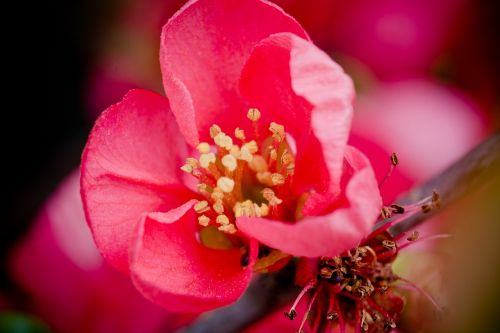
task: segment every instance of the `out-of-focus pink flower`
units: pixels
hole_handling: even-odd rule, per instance
[[[400,159],[399,171],[404,177],[411,180],[408,186],[428,179],[449,166],[483,139],[488,131],[488,126],[485,116],[475,104],[461,92],[441,86],[429,80],[416,79],[378,85],[358,98],[353,123],[353,136],[351,142],[375,162],[374,169],[380,178],[388,167],[376,164],[385,159],[368,145],[376,145],[384,150],[387,155],[395,151]],[[393,188],[399,184],[395,181],[387,184],[387,191],[395,194],[405,188]]]
[[[53,328],[58,332],[104,333],[109,332],[153,332],[173,330],[188,319],[186,317],[169,315],[161,308],[147,301],[137,292],[128,279],[106,265],[96,249],[84,217],[79,191],[79,173],[74,171],[62,184],[44,206],[27,238],[20,243],[11,255],[11,270],[15,280],[27,294],[35,307],[35,311]]]
[[[133,76],[122,74],[118,71],[116,72],[112,69],[96,66],[90,74],[88,78],[87,99],[88,118],[93,120],[96,119],[103,109],[112,104],[120,100],[126,92],[139,86],[141,80]]]
[[[398,153],[400,163],[382,190],[385,203],[390,204],[396,197],[409,188],[434,176],[454,162],[481,141],[491,129],[484,112],[467,96],[459,90],[444,87],[430,80],[414,79],[379,85],[359,96],[353,123],[353,134],[350,142],[366,154],[373,163],[378,179],[382,179],[388,168],[386,164],[380,162],[393,151]],[[445,272],[434,269],[444,263],[439,240],[422,242],[407,249],[399,260],[399,274],[412,281],[425,290],[442,305],[447,303],[444,297],[447,282]],[[411,311],[405,316],[405,320],[412,320],[411,327],[415,329],[426,325],[422,318],[429,318],[435,315],[435,308],[430,306],[429,299],[418,293],[411,293],[406,296],[410,299]],[[430,239],[436,234],[449,232],[449,228],[454,222],[441,214],[422,225],[419,229],[421,235]]]
[[[82,196],[86,214],[99,250],[114,267],[130,274],[136,286],[149,298],[172,310],[183,311],[203,311],[230,303],[237,299],[249,283],[252,267],[264,271],[287,255],[309,256],[335,255],[357,244],[370,230],[379,213],[381,200],[372,169],[364,155],[346,144],[352,116],[353,85],[340,67],[310,42],[308,36],[296,22],[274,5],[258,0],[230,1],[201,0],[191,2],[173,16],[163,29],[160,56],[164,87],[169,99],[143,90],[130,91],[123,100],[103,113],[93,129],[82,158]],[[261,257],[256,248],[255,240],[277,250]],[[195,184],[180,173],[181,166],[196,182],[201,194],[191,191]],[[230,134],[234,132],[241,144],[234,144]],[[193,153],[200,159],[188,158],[184,166],[182,161]]]
[[[392,78],[427,72],[438,62],[443,53],[460,37],[462,17],[472,3],[467,0],[447,0],[436,2],[429,1],[393,0],[374,3],[368,0],[341,1],[335,0],[317,0],[312,3],[306,3],[301,0],[274,0],[301,23],[317,45],[328,52],[336,52],[350,56],[362,62],[382,78]],[[129,89],[141,87],[160,91],[161,79],[158,69],[158,59],[159,37],[162,24],[186,1],[182,0],[149,0],[145,1],[130,1],[121,18],[118,26],[114,28],[105,42],[95,70],[90,75],[88,86],[88,103],[92,117],[96,117],[106,107],[117,102]]]
[[[364,63],[382,78],[393,78],[418,73],[427,72],[443,52],[458,35],[461,18],[470,3],[466,0],[421,1],[403,0],[391,0],[383,1],[357,0],[351,1],[321,0],[309,3],[299,0],[275,0],[300,21],[318,45],[324,49],[344,53]]]

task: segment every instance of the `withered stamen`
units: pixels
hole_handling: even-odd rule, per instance
[[[432,206],[427,204],[425,204],[421,206],[422,212],[426,214],[430,212],[432,210]]]
[[[335,312],[331,312],[327,314],[326,319],[330,321],[334,321],[338,319],[339,317],[339,316],[338,312],[334,311]]]
[[[385,248],[389,250],[392,250],[396,249],[396,243],[393,241],[389,240],[386,240],[382,241],[382,246]]]
[[[383,206],[385,207],[382,207],[381,212],[381,216],[383,219],[387,219],[391,217],[392,215],[392,214],[391,210],[387,207]]]
[[[393,166],[397,166],[399,164],[399,160],[396,154],[396,153],[393,152],[391,155],[391,163]]]
[[[389,331],[395,328],[396,328],[396,326],[395,322],[391,321],[386,321],[384,324],[384,329],[387,331]]]
[[[411,242],[418,240],[420,236],[419,232],[416,230],[414,230],[411,235],[406,239],[409,241],[413,241]]]
[[[403,214],[405,211],[404,207],[401,206],[396,204],[392,204],[390,207],[393,209],[393,213],[399,214]]]
[[[290,319],[290,320],[294,320],[296,318],[297,314],[297,312],[296,311],[292,309],[293,310],[287,311],[289,312],[284,312],[284,315]]]

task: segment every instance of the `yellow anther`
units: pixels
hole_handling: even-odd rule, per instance
[[[219,214],[225,213],[224,212],[224,206],[222,201],[221,200],[217,200],[212,206],[215,212]]]
[[[237,167],[237,162],[236,158],[232,155],[230,154],[226,154],[228,155],[223,156],[221,160],[222,164],[230,171],[234,171]]]
[[[233,143],[232,138],[226,135],[225,133],[221,132],[214,137],[214,141],[216,144],[218,146],[222,148],[229,150],[233,147]]]
[[[210,221],[210,217],[209,219],[206,215],[202,215],[198,217],[198,222],[200,225],[205,227],[208,226],[208,225]]]
[[[196,168],[198,165],[198,160],[194,158],[190,157],[189,157],[187,158],[186,159],[186,164],[188,164],[192,166],[194,168]]]
[[[254,155],[252,159],[248,164],[250,169],[255,172],[264,172],[268,170],[268,166],[266,160],[260,155]]]
[[[230,224],[229,218],[226,215],[222,214],[217,216],[216,221],[217,223],[222,225],[226,225]]]
[[[211,193],[213,190],[210,186],[204,183],[199,183],[198,185],[197,183],[197,188],[200,193]]]
[[[253,213],[255,216],[259,217],[263,216],[261,214],[261,211],[259,205],[255,203],[252,203],[252,207]]]
[[[180,169],[185,172],[190,173],[192,173],[194,169],[193,168],[192,166],[188,164],[184,164]]]
[[[267,199],[271,197],[275,196],[275,194],[273,190],[269,188],[264,188],[261,192],[264,198]]]
[[[276,196],[273,190],[269,188],[266,188],[261,191],[261,192],[263,196],[269,203],[269,205],[274,206],[278,205],[282,203],[282,200],[277,197]]]
[[[210,146],[209,144],[205,142],[200,142],[202,143],[198,144],[196,148],[200,154],[205,154],[210,153]]]
[[[232,224],[228,224],[226,225],[222,225],[218,227],[218,230],[231,234],[233,234],[237,232],[237,231],[234,225]]]
[[[249,162],[251,162],[253,158],[253,156],[252,154],[247,147],[243,146],[240,151],[240,153],[238,157],[238,159],[243,160]]]
[[[277,160],[277,150],[274,148],[270,148],[269,152],[269,156],[271,160]]]
[[[267,215],[269,210],[267,205],[263,204],[264,205],[264,209],[262,209],[262,207],[255,203],[253,203],[253,209],[254,215],[258,217],[262,217]]]
[[[268,200],[270,206],[276,206],[282,203],[283,201],[277,197],[275,196],[271,197],[269,197]]]
[[[248,150],[251,154],[255,154],[258,150],[258,146],[255,140],[253,140],[246,143],[241,147],[243,148],[247,148]]]
[[[255,214],[254,207],[254,203],[250,200],[246,200],[242,203],[243,209],[244,207],[245,215],[248,216],[254,216]]]
[[[208,153],[206,154],[201,154],[199,160],[201,166],[206,169],[209,167],[210,163],[215,163],[216,159],[215,154],[213,153]]]
[[[221,128],[217,125],[215,124],[211,126],[209,130],[210,134],[210,135],[212,139],[220,133],[221,133]]]
[[[238,159],[240,155],[240,149],[238,145],[233,145],[233,146],[229,151],[229,153],[233,156]]]
[[[226,177],[220,177],[217,181],[217,187],[219,187],[222,191],[226,193],[230,193],[234,188],[234,186],[235,184],[233,179]]]
[[[281,185],[285,183],[285,177],[281,174],[277,173],[273,173],[271,176],[271,180],[273,185]]]
[[[243,216],[243,210],[242,206],[240,202],[238,202],[234,205],[233,210],[234,214],[236,218]]]
[[[294,163],[291,163],[287,165],[286,168],[287,175],[292,175],[294,173],[295,165]]]
[[[277,139],[276,140],[282,142],[285,137],[285,133],[284,126],[281,125],[274,122],[271,122],[269,128],[269,129],[273,134],[273,138]]]
[[[218,187],[215,187],[212,192],[211,197],[214,201],[223,200],[224,196],[224,194],[222,190]]]
[[[260,212],[259,212],[261,217],[264,217],[268,215],[269,213],[269,206],[264,203],[262,203],[259,208]]]
[[[187,158],[185,164],[180,169],[188,173],[192,173],[194,169],[198,167],[198,162],[196,159],[192,158]]]
[[[243,202],[238,202],[234,205],[233,210],[235,217],[240,217],[242,216],[251,217],[255,216],[255,211],[253,202],[249,200],[247,200]]]
[[[272,174],[268,171],[263,171],[265,172],[260,172],[256,173],[256,176],[257,180],[261,183],[269,186],[273,186],[274,185],[272,181]]]
[[[204,201],[200,201],[194,205],[194,208],[195,212],[199,214],[207,211],[210,209],[207,201],[203,200]]]
[[[188,158],[181,169],[186,172],[191,173],[202,182],[205,174],[217,180],[215,186],[200,182],[197,186],[199,191],[209,199],[195,203],[194,210],[199,214],[198,223],[202,226],[208,226],[212,223],[217,223],[219,230],[231,234],[237,232],[236,226],[229,220],[234,217],[263,217],[269,215],[273,207],[283,202],[273,190],[274,186],[285,184],[288,174],[294,171],[294,158],[285,144],[281,145],[275,141],[283,142],[286,134],[283,126],[274,122],[268,127],[273,137],[273,142],[267,140],[269,146],[259,146],[255,140],[246,142],[245,132],[240,128],[234,129],[234,137],[240,140],[240,145],[234,145],[232,137],[223,132],[218,125],[212,125],[209,130],[215,146],[208,142],[201,142],[195,147],[200,155],[198,159]],[[266,203],[259,203],[243,199],[247,194],[243,186],[255,186],[263,188],[260,184],[247,184],[247,180],[251,183],[254,177],[265,187],[261,192]],[[255,136],[259,137],[256,122],[260,119],[261,115],[258,109],[253,108],[248,111],[247,117],[254,122]],[[250,171],[256,176],[245,177],[244,170]],[[248,162],[249,170],[244,168],[244,164],[240,160]],[[267,147],[261,156],[259,151],[263,147]],[[205,216],[201,214],[207,211],[211,212]],[[231,206],[234,214],[228,213]],[[212,216],[215,212],[217,217]],[[279,163],[274,163],[277,159]],[[252,189],[248,193],[253,193]]]
[[[243,141],[244,140],[246,139],[245,134],[243,130],[239,128],[236,128],[234,134],[235,132],[235,137]]]
[[[292,156],[289,152],[285,150],[281,157],[281,163],[284,165],[286,165],[292,162],[293,161],[293,157]]]
[[[256,108],[250,108],[248,111],[247,115],[248,119],[249,119],[254,122],[258,121],[260,119],[261,115],[260,111]]]

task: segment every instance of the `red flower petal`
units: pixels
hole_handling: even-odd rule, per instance
[[[35,305],[38,314],[56,332],[69,333],[110,332],[133,333],[147,333],[172,331],[186,321],[189,317],[170,314],[160,307],[149,302],[136,290],[127,277],[106,265],[96,248],[85,219],[80,196],[80,172],[73,172],[62,183],[45,204],[25,238],[17,243],[10,256],[10,270],[16,282],[29,296],[30,304]]]
[[[246,114],[246,108],[239,96],[237,86],[241,70],[253,46],[259,41],[274,33],[288,31],[308,39],[306,33],[294,19],[286,14],[274,4],[256,0],[201,0],[192,1],[171,18],[163,29],[161,41],[160,60],[165,90],[169,98],[173,112],[187,141],[194,146],[200,140],[208,139],[208,127],[217,122],[226,131],[233,130],[241,121]]]
[[[241,93],[249,100],[250,104],[261,109],[262,114],[272,120],[281,123],[294,138],[297,145],[296,171],[294,177],[294,183],[298,192],[308,191],[312,187],[317,191],[322,193],[326,192],[337,193],[342,169],[344,150],[347,141],[352,115],[352,101],[354,97],[354,88],[351,80],[335,62],[311,43],[290,33],[280,33],[261,41],[254,49],[242,73],[240,84]]]
[[[318,271],[319,258],[300,258],[297,263],[297,265],[295,277],[295,281],[296,285],[303,287],[307,285],[311,280],[316,280]]]
[[[168,101],[159,95],[141,90],[135,90],[128,93],[121,102],[111,107],[102,114],[93,129],[83,154],[81,170],[81,191],[87,220],[92,229],[97,246],[110,263],[124,272],[128,270],[128,249],[134,228],[143,213],[162,209],[167,210],[187,200],[192,194],[181,185],[179,167],[182,162],[181,158],[186,154],[186,146],[168,107]]]
[[[251,252],[251,265],[243,269],[240,263],[241,253],[239,249],[223,250],[217,250],[208,248],[199,243],[196,239],[197,226],[195,213],[191,206],[197,201],[193,200],[166,213],[150,213],[144,216],[139,226],[138,234],[131,256],[131,269],[132,277],[136,286],[144,295],[167,309],[179,312],[201,312],[232,303],[239,298],[248,285],[252,272],[251,267],[257,254],[255,244]]]
[[[345,193],[347,204],[326,215],[321,216],[307,217],[293,224],[259,218],[238,218],[237,225],[241,231],[267,245],[296,256],[312,257],[333,256],[353,247],[365,236],[369,233],[380,211],[381,205],[381,200],[374,174],[369,162],[363,154],[348,145],[345,152],[346,161],[350,168],[347,173],[352,173],[352,177],[347,182]]]
[[[92,131],[83,155],[83,165],[85,177],[96,178],[104,174],[108,174],[145,181],[156,184],[178,184],[182,173],[179,168],[183,164],[183,159],[187,154],[187,149],[182,136],[169,109],[168,100],[158,94],[143,90],[131,90],[120,102],[108,108],[96,123]]]

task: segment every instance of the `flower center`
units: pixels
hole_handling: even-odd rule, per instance
[[[333,328],[340,326],[340,331],[344,332],[347,325],[355,327],[357,332],[377,332],[392,331],[403,309],[404,303],[403,298],[394,292],[395,284],[400,278],[393,273],[391,264],[397,256],[399,248],[395,238],[385,231],[381,232],[375,231],[358,247],[339,256],[331,257],[322,257],[318,264],[317,278],[306,285],[289,312],[284,313],[288,318],[293,319],[297,316],[295,308],[299,300],[309,291],[314,291],[304,318],[310,316],[314,317],[311,322],[323,327],[314,326],[313,332],[321,331],[329,326]],[[303,327],[305,320],[303,320],[301,327]]]
[[[299,331],[303,332],[303,328],[308,318],[312,332],[322,332],[328,329],[337,329],[341,332],[346,332],[346,327],[350,326],[357,332],[367,332],[372,333],[390,331],[396,327],[396,323],[403,312],[405,302],[402,292],[406,290],[412,290],[418,292],[423,296],[434,306],[437,315],[443,315],[443,310],[428,292],[406,279],[394,273],[392,265],[401,250],[420,240],[442,238],[447,235],[437,235],[421,239],[418,231],[413,231],[409,236],[404,233],[393,237],[388,230],[390,223],[374,231],[363,240],[359,246],[338,256],[330,257],[323,257],[318,261],[315,276],[305,285],[290,309],[285,315],[292,320],[297,316],[296,308],[302,298],[307,294],[311,294]],[[427,205],[437,204],[438,195],[434,194]]]
[[[193,208],[198,215],[198,223],[203,227],[215,226],[219,230],[228,234],[237,234],[235,219],[242,216],[279,218],[282,214],[278,206],[284,202],[280,196],[285,194],[290,185],[294,170],[294,157],[286,141],[284,126],[271,121],[268,128],[269,132],[263,139],[259,133],[257,123],[260,118],[260,111],[255,108],[250,108],[246,117],[253,123],[254,137],[250,141],[242,129],[236,128],[234,132],[235,139],[222,131],[220,127],[214,124],[210,128],[210,137],[214,140],[212,145],[207,142],[201,142],[196,148],[199,153],[199,158],[188,158],[181,169],[195,177],[199,181],[197,185],[199,192],[205,196],[205,200],[199,201]]]

